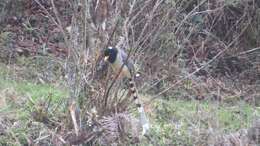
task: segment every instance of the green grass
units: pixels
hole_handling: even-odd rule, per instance
[[[46,102],[47,100],[51,100],[52,104],[57,104],[61,102],[63,100],[68,97],[68,92],[64,89],[62,89],[51,84],[38,84],[31,82],[33,81],[19,80],[11,80],[10,78],[10,74],[13,73],[8,67],[1,64],[0,65],[0,94],[2,94],[0,98],[5,98],[7,105],[3,107],[0,107],[0,114],[6,114],[12,112],[17,113],[15,114],[19,117],[23,117],[24,118],[29,115],[28,111],[29,112],[33,110],[33,104],[36,104],[40,102]]]
[[[17,81],[2,79],[4,78],[0,77],[0,85],[2,90],[6,88],[12,88],[20,95],[27,95],[31,97],[31,98],[35,100],[42,97],[47,97],[51,94],[54,101],[56,101],[67,96],[67,92],[62,90],[64,90],[65,89],[60,89],[50,84],[38,84],[25,81]]]
[[[184,145],[200,145],[204,142],[208,140],[205,135],[209,135],[208,131],[218,134],[228,134],[237,131],[241,129],[245,129],[250,127],[254,118],[260,115],[260,110],[242,101],[235,105],[221,104],[214,102],[210,102],[204,101],[200,102],[196,101],[178,100],[173,99],[167,100],[160,99],[153,102],[153,107],[154,111],[151,115],[152,127],[152,133],[153,137],[156,141],[160,142],[159,145],[167,144]]]
[[[0,98],[4,98],[6,103],[5,106],[0,106],[0,124],[5,124],[10,126],[3,136],[0,133],[0,145],[8,145],[12,146],[21,145],[28,143],[26,139],[28,135],[33,135],[30,133],[37,133],[41,131],[41,128],[35,129],[35,127],[31,127],[32,122],[35,122],[32,117],[31,113],[39,108],[40,103],[46,103],[50,101],[49,112],[52,116],[58,113],[64,113],[65,106],[59,103],[65,103],[68,94],[66,90],[55,86],[51,84],[37,84],[30,81],[22,80],[16,79],[18,80],[12,80],[11,77],[14,73],[7,67],[1,64],[0,65]],[[14,120],[17,126],[10,125]]]
[[[212,129],[214,133],[229,133],[234,132],[240,129],[247,128],[250,126],[252,121],[255,116],[259,116],[260,110],[244,102],[237,102],[237,104],[222,104],[214,102],[205,101],[199,102],[200,101],[177,100],[173,98],[167,98],[170,100],[159,99],[155,100],[150,106],[151,109],[149,113],[151,124],[151,138],[159,145],[168,145],[172,144],[175,145],[199,145],[207,140],[205,138],[209,129]],[[28,119],[32,120],[29,113],[36,109],[31,103],[32,102],[36,103],[40,101],[45,101],[45,102],[51,98],[51,104],[55,104],[57,105],[69,95],[66,91],[51,84],[36,84],[30,81],[18,80],[11,80],[6,77],[8,74],[7,68],[0,67],[0,93],[6,89],[12,89],[17,97],[17,100],[23,100],[22,104],[18,106],[14,105],[19,101],[10,102],[4,107],[0,107],[0,115],[12,115],[12,118],[24,124],[19,128],[11,128],[7,135],[3,138],[0,134],[0,140],[4,144],[8,143],[8,139],[12,139],[17,136],[21,143],[25,143],[25,135],[31,130],[27,129]],[[54,111],[58,112],[64,112],[64,105],[60,109]],[[150,143],[144,140],[141,145],[147,145]]]

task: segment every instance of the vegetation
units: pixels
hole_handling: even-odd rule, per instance
[[[94,0],[87,1],[81,0],[70,1],[66,0],[0,0],[0,145],[152,145],[196,145],[200,146],[215,145],[251,146],[260,144],[260,107],[260,44],[259,40],[260,34],[260,4],[258,0],[199,0],[195,1],[185,0],[124,0],[120,1]],[[122,84],[121,80],[111,73],[108,64],[102,61],[102,49],[108,46],[116,46],[125,49],[134,61],[137,70],[141,76],[136,79],[138,90],[150,120],[151,128],[147,136],[141,136],[141,131],[137,113]]]
[[[170,98],[170,100],[158,99],[153,101],[149,108],[152,127],[151,128],[151,133],[153,141],[158,145],[191,145],[195,144],[199,145],[207,143],[212,139],[213,134],[220,132],[228,133],[231,132],[235,132],[241,129],[249,128],[255,116],[259,116],[260,112],[260,108],[254,108],[249,104],[241,101],[235,105],[229,105],[223,104],[219,105],[215,103],[206,101],[193,101]],[[1,119],[1,126],[12,126],[4,131],[0,137],[1,145],[26,145],[31,138],[39,136],[34,142],[37,143],[41,143],[41,138],[45,139],[49,138],[48,134],[44,135],[46,128],[36,116],[31,113],[39,112],[41,105],[45,105],[46,100],[50,101],[47,113],[49,118],[57,116],[57,111],[62,112],[66,111],[66,105],[64,101],[64,97],[68,97],[68,93],[64,92],[65,89],[58,88],[50,84],[36,84],[29,81],[24,81],[4,79],[3,78],[9,76],[2,71],[9,72],[7,68],[1,67],[1,78],[0,82],[1,88]],[[151,144],[150,142],[144,141],[140,144],[143,145]],[[43,132],[42,135],[37,135],[39,132]]]

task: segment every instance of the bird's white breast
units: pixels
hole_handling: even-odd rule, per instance
[[[118,55],[117,56],[116,60],[112,65],[113,71],[117,74],[120,70],[123,63],[123,61],[122,56]],[[126,65],[124,65],[121,71],[120,76],[122,77],[126,77],[131,78],[131,75]]]

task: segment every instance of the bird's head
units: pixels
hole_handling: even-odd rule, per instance
[[[115,62],[117,57],[118,51],[117,49],[112,47],[109,47],[105,49],[104,52],[104,61],[106,61],[107,63],[107,61],[111,63],[114,63]]]

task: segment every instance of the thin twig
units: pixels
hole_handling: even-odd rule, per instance
[[[252,52],[260,50],[260,47],[256,47],[258,48],[254,48],[243,52],[241,52],[236,56],[244,55],[245,54],[252,53]]]
[[[62,33],[63,35],[64,40],[67,47],[69,47],[68,39],[66,34],[62,26],[62,23],[59,17],[59,14],[53,0],[51,0],[51,2],[55,16],[58,22],[58,25],[57,25]]]
[[[118,72],[115,77],[114,77],[112,82],[108,88],[108,89],[105,96],[105,107],[107,104],[108,96],[111,89],[115,83],[119,76],[125,64],[126,63],[122,64]],[[127,62],[130,57],[130,55],[133,49],[131,48],[127,56],[126,61]]]
[[[178,81],[176,83],[162,91],[156,95],[152,97],[150,101],[146,104],[150,104],[153,100],[157,98],[164,93],[173,88],[178,84],[179,84],[185,80],[191,77],[197,73],[201,70],[203,69],[213,62],[221,55],[231,47],[240,37],[245,31],[248,27],[250,23],[251,25],[251,19],[245,28],[244,26],[244,28],[238,36],[228,45],[221,51],[210,60],[204,65],[197,69],[193,72],[189,74],[185,77]]]

